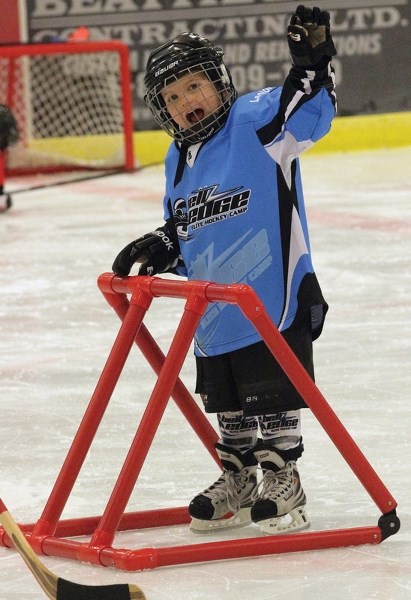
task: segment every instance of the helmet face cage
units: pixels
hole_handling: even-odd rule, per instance
[[[213,45],[207,40],[198,35],[185,33],[178,36],[173,40],[152,53],[148,62],[145,80],[146,91],[144,99],[159,126],[177,141],[193,144],[206,140],[222,127],[225,122],[231,107],[237,97],[237,93],[232,83],[230,75],[222,61],[223,51]],[[167,110],[161,93],[164,87],[184,76],[199,73],[205,75],[214,87],[205,86],[204,90],[212,91],[213,97],[216,93],[220,99],[219,107],[198,120],[189,127],[182,129],[172,118]],[[203,92],[203,102],[207,104],[207,97]]]

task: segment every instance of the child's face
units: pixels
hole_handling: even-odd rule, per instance
[[[162,89],[161,93],[168,111],[171,117],[180,128],[184,130],[189,128],[214,112],[221,106],[221,100],[214,86],[205,73],[198,72],[196,73],[190,73],[167,85]]]

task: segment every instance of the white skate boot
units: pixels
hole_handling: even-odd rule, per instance
[[[192,518],[190,529],[196,533],[206,533],[219,530],[245,526],[251,523],[250,510],[252,502],[252,495],[256,488],[256,474],[257,462],[251,450],[244,454],[217,442],[215,446],[218,455],[224,467],[224,471],[217,481],[193,499],[189,506],[189,513]]]
[[[301,485],[298,471],[294,460],[286,462],[275,449],[262,447],[253,453],[264,471],[264,476],[254,493],[254,503],[251,510],[252,521],[259,524],[261,531],[266,534],[282,534],[307,529],[310,525],[305,511],[306,497]]]

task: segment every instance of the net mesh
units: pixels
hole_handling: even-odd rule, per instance
[[[7,160],[8,171],[50,169],[54,167],[111,168],[119,167],[125,162],[124,151],[124,110],[122,102],[122,85],[119,52],[107,51],[15,56],[2,56],[0,47],[0,102],[10,107],[18,123],[20,138],[18,143],[9,150]]]

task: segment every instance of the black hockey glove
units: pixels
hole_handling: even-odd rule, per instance
[[[288,42],[293,64],[298,67],[314,67],[319,64],[324,68],[324,58],[329,58],[337,54],[330,32],[330,14],[326,11],[322,11],[319,7],[309,8],[303,5],[299,5],[291,18],[288,30]]]
[[[153,232],[147,234],[130,243],[119,253],[114,262],[112,268],[113,272],[121,276],[128,276],[133,265],[137,261],[142,263],[139,269],[138,275],[154,275],[158,273],[163,273],[176,265],[180,253],[178,239],[172,222],[167,221],[165,225],[157,229]]]
[[[18,141],[18,132],[17,123],[15,118],[11,110],[5,104],[0,104],[0,150],[3,151],[7,149],[11,145]]]

